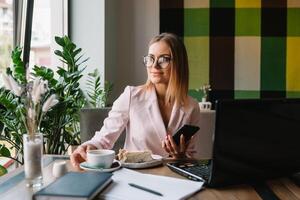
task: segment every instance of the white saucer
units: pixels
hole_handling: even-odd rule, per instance
[[[80,168],[88,171],[106,172],[112,172],[120,168],[121,166],[121,165],[120,161],[114,160],[114,161],[111,168],[103,169],[105,168],[99,168],[91,167],[86,163],[88,162],[84,162],[80,163]]]
[[[162,156],[158,155],[151,154],[153,155],[151,155],[153,159],[153,160],[147,162],[137,163],[131,163],[121,162],[122,166],[123,167],[127,168],[136,169],[148,168],[156,166],[161,165],[163,161],[162,158]]]

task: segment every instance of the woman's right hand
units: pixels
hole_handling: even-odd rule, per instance
[[[70,159],[72,164],[75,168],[79,169],[79,164],[82,162],[86,161],[86,152],[89,150],[94,149],[98,149],[95,146],[91,145],[81,145],[79,146],[78,146],[76,150],[71,154]]]

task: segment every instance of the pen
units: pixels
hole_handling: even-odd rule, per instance
[[[158,192],[151,189],[149,189],[145,187],[137,185],[133,183],[128,183],[130,186],[143,190],[151,193],[159,196],[164,196],[162,194]]]

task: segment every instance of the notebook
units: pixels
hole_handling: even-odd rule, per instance
[[[202,189],[203,183],[196,182],[188,180],[180,179],[171,177],[155,175],[147,174],[142,173],[124,168],[113,172],[113,183],[108,186],[105,190],[103,190],[99,196],[99,199],[107,199],[130,200],[173,200],[186,199],[198,191]],[[162,195],[156,195],[150,192],[145,191],[135,187],[132,187],[128,184],[135,184],[142,187],[156,191]]]
[[[105,188],[112,180],[112,173],[92,172],[83,172],[85,173],[77,172],[69,172],[52,183],[39,191],[32,196],[36,200],[72,200],[70,199],[79,200],[89,200],[96,196],[99,192]]]
[[[267,99],[263,100],[255,99],[250,100],[223,100],[216,102],[216,117],[212,159],[205,164],[203,161],[171,163],[167,165],[173,170],[192,179],[199,181],[205,181],[207,186],[214,187],[253,182],[290,175],[300,171],[300,147],[299,143],[300,139],[300,99]]]

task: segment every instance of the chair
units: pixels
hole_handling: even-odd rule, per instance
[[[108,112],[109,112],[111,108],[82,108],[80,112],[80,131],[81,141],[82,143],[86,141],[91,139],[94,136],[95,132],[100,130],[103,125],[103,120],[108,116]],[[125,140],[125,135],[126,137],[125,130],[120,136],[114,145],[113,148],[117,153],[120,148],[123,148]]]
[[[200,130],[199,135],[196,136],[198,137],[197,141],[199,141],[199,147],[197,155],[194,156],[198,159],[211,159],[212,157],[213,142],[215,126],[215,119],[216,115],[215,114],[215,110],[200,110]]]

